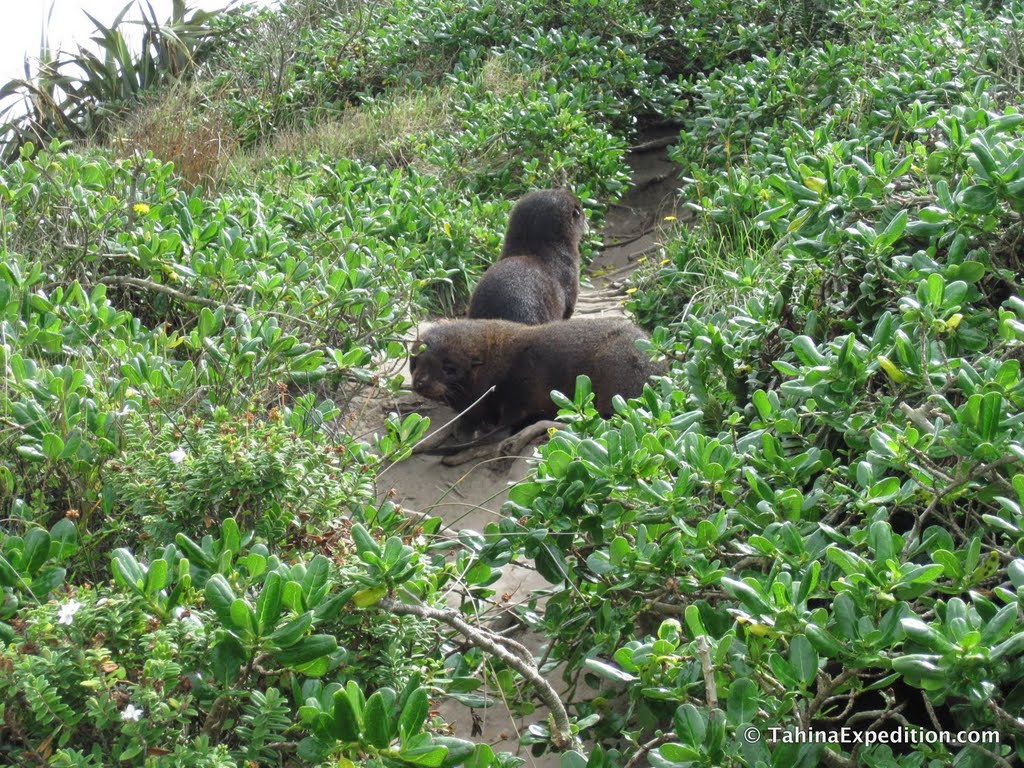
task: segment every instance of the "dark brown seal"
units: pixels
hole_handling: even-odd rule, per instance
[[[586,219],[579,200],[566,188],[533,191],[523,197],[512,210],[500,258],[485,272],[471,298],[468,317],[474,319],[501,319],[534,325],[570,318],[574,310],[579,289],[579,243],[586,231]]]
[[[639,396],[648,378],[665,370],[637,348],[635,342],[647,336],[626,318],[582,319],[531,326],[500,320],[445,320],[429,328],[418,340],[419,351],[410,360],[414,390],[423,397],[443,402],[461,413],[482,396],[482,400],[463,416],[463,427],[470,430],[484,423],[497,427],[519,428],[540,419],[553,418],[558,411],[549,394],[555,389],[571,397],[579,374],[590,376],[597,410],[605,416],[612,414],[612,398],[617,394],[627,398]],[[483,396],[493,385],[494,391]]]

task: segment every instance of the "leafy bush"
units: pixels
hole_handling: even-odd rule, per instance
[[[183,533],[146,563],[124,548],[112,552],[112,585],[76,590],[74,598],[61,604],[51,602],[23,612],[18,627],[19,643],[0,652],[0,697],[19,706],[8,710],[3,726],[3,754],[12,759],[43,741],[55,764],[107,763],[155,758],[155,765],[174,765],[183,753],[216,764],[229,758],[273,765],[297,747],[287,736],[295,731],[311,733],[297,748],[301,758],[319,763],[330,751],[351,754],[354,749],[384,754],[407,766],[451,764],[475,753],[483,766],[495,760],[490,750],[459,739],[434,736],[424,729],[430,696],[420,677],[431,664],[410,675],[404,668],[365,698],[358,677],[349,675],[347,684],[320,681],[330,671],[364,668],[352,662],[378,651],[358,651],[367,631],[363,618],[342,607],[349,603],[367,606],[363,585],[376,583],[376,576],[409,580],[424,570],[421,554],[392,537],[378,553],[385,559],[363,577],[353,568],[335,569],[324,555],[288,564],[240,530],[233,518],[224,518],[217,538],[207,535],[198,543]],[[406,660],[434,638],[417,630],[417,621],[406,618],[388,627],[386,645],[401,647]],[[358,524],[354,530],[357,541],[373,541]],[[398,697],[385,683],[396,684],[404,691]]]
[[[130,521],[140,524],[145,538],[156,543],[172,541],[177,532],[199,537],[229,514],[266,541],[279,541],[323,529],[341,508],[372,501],[374,477],[362,468],[377,465],[379,457],[354,441],[326,442],[319,426],[337,416],[337,411],[307,408],[314,400],[308,395],[290,412],[287,425],[277,411],[278,421],[258,422],[252,417],[237,423],[221,415],[208,422],[197,420],[185,426],[166,426],[155,436],[139,417],[125,424],[124,456],[132,456],[130,464],[109,463],[103,490],[130,515],[121,514],[117,522],[120,540],[130,529]],[[295,440],[296,435],[305,435],[307,439]]]
[[[1015,100],[1018,4],[857,3],[577,2],[339,4],[306,0],[252,16],[251,30],[224,45],[190,92],[190,120],[213,108],[250,154],[212,188],[186,183],[160,158],[113,159],[107,150],[29,149],[0,172],[0,361],[0,473],[6,521],[0,547],[0,755],[14,763],[30,754],[52,765],[345,765],[514,767],[521,760],[451,736],[430,706],[444,696],[477,709],[504,702],[519,715],[543,705],[551,715],[522,736],[535,752],[559,748],[564,766],[987,766],[1020,759],[1024,632],[1024,425],[1020,363],[1024,313],[1019,289],[1024,123]],[[497,250],[512,200],[565,174],[597,222],[626,182],[624,155],[635,128],[650,117],[683,120],[674,150],[697,225],[672,235],[638,275],[627,304],[653,331],[648,348],[672,368],[606,421],[594,410],[588,382],[555,398],[567,427],[542,447],[531,475],[512,489],[504,518],[483,533],[442,531],[441,522],[376,497],[375,479],[388,462],[405,457],[428,426],[420,416],[392,417],[374,440],[353,437],[350,401],[361,390],[396,392],[403,337],[427,311],[454,313]],[[507,598],[494,592],[502,567],[529,564],[553,585],[519,610],[547,644],[542,658],[480,626]],[[1000,737],[984,744],[799,744],[770,733],[890,730],[897,724],[922,731],[980,729]],[[558,665],[569,687],[562,698],[542,678]]]
[[[1021,115],[1000,106],[969,41],[993,38],[1006,22],[966,9],[904,29],[902,17],[863,16],[890,44],[871,39],[755,57],[694,80],[704,107],[684,129],[674,157],[690,172],[699,225],[667,243],[664,256],[641,277],[629,302],[650,322],[668,324],[653,335],[652,348],[676,361],[673,373],[607,422],[598,419],[581,391],[562,414],[573,426],[543,447],[535,478],[513,489],[506,520],[488,531],[492,541],[517,544],[556,588],[542,610],[524,614],[555,643],[551,655],[597,685],[626,684],[627,711],[598,735],[675,726],[645,748],[656,766],[745,764],[920,765],[929,759],[988,767],[1011,755],[1020,732],[1007,713],[1019,710],[1023,541],[1018,517],[1021,459],[1020,303],[1014,257],[1004,244],[1019,233]],[[994,730],[1000,741],[971,746],[857,747],[744,740],[745,729],[792,731],[891,728],[900,723],[924,730]],[[729,266],[719,274],[702,275],[705,264]],[[959,42],[940,48],[932,42],[944,34]],[[723,295],[740,300],[722,309]]]

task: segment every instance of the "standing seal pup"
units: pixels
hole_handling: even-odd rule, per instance
[[[500,319],[532,325],[567,319],[573,314],[579,290],[579,273],[580,267],[579,244],[587,229],[586,218],[579,200],[566,188],[530,192],[522,198],[512,210],[500,257],[484,274],[471,297],[468,315],[472,319]]]
[[[637,348],[635,342],[648,337],[627,318],[588,318],[531,326],[500,320],[445,320],[429,328],[419,339],[419,351],[409,359],[414,389],[419,395],[445,403],[460,413],[482,397],[463,417],[463,427],[470,430],[484,423],[515,430],[541,419],[552,418],[558,413],[550,394],[553,389],[572,397],[579,374],[590,376],[597,410],[604,416],[612,415],[612,399],[616,394],[627,398],[639,396],[648,378],[666,370]],[[484,395],[493,386],[495,391]]]

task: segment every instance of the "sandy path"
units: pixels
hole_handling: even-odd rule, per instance
[[[587,270],[588,282],[581,289],[575,316],[623,315],[623,281],[644,256],[656,257],[664,217],[677,215],[678,168],[667,159],[666,148],[678,135],[678,129],[663,128],[647,132],[627,158],[631,169],[631,187],[620,203],[611,208],[602,232],[604,247]],[[449,530],[471,529],[481,531],[487,523],[497,521],[510,486],[527,475],[534,446],[528,446],[514,463],[504,461],[497,472],[495,462],[477,461],[454,467],[445,466],[437,456],[417,455],[388,469],[380,479],[378,489],[381,495],[389,494],[407,510],[440,516]],[[444,702],[439,708],[443,717],[454,726],[454,735],[470,739],[475,719],[478,732],[499,751],[518,751],[517,737],[529,723],[547,718],[543,708],[527,718],[514,717],[501,702],[498,693],[481,688],[479,693],[490,693],[499,703],[486,709],[470,710],[455,701]],[[507,610],[526,601],[531,591],[551,586],[533,570],[509,564],[495,586],[496,598],[506,600],[494,609],[497,623],[508,624]],[[442,426],[455,415],[450,409],[411,396],[389,405],[403,413],[418,412],[431,418],[432,429]],[[539,655],[543,639],[519,628],[513,635]],[[558,756],[549,753],[534,759],[525,748],[520,750],[528,765],[557,766]],[[557,689],[565,689],[557,671],[549,677]]]

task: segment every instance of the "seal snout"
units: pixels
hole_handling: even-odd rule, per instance
[[[429,399],[439,401],[446,401],[447,397],[447,388],[443,383],[433,379],[428,370],[421,370],[417,371],[413,371],[413,390],[418,394]]]

